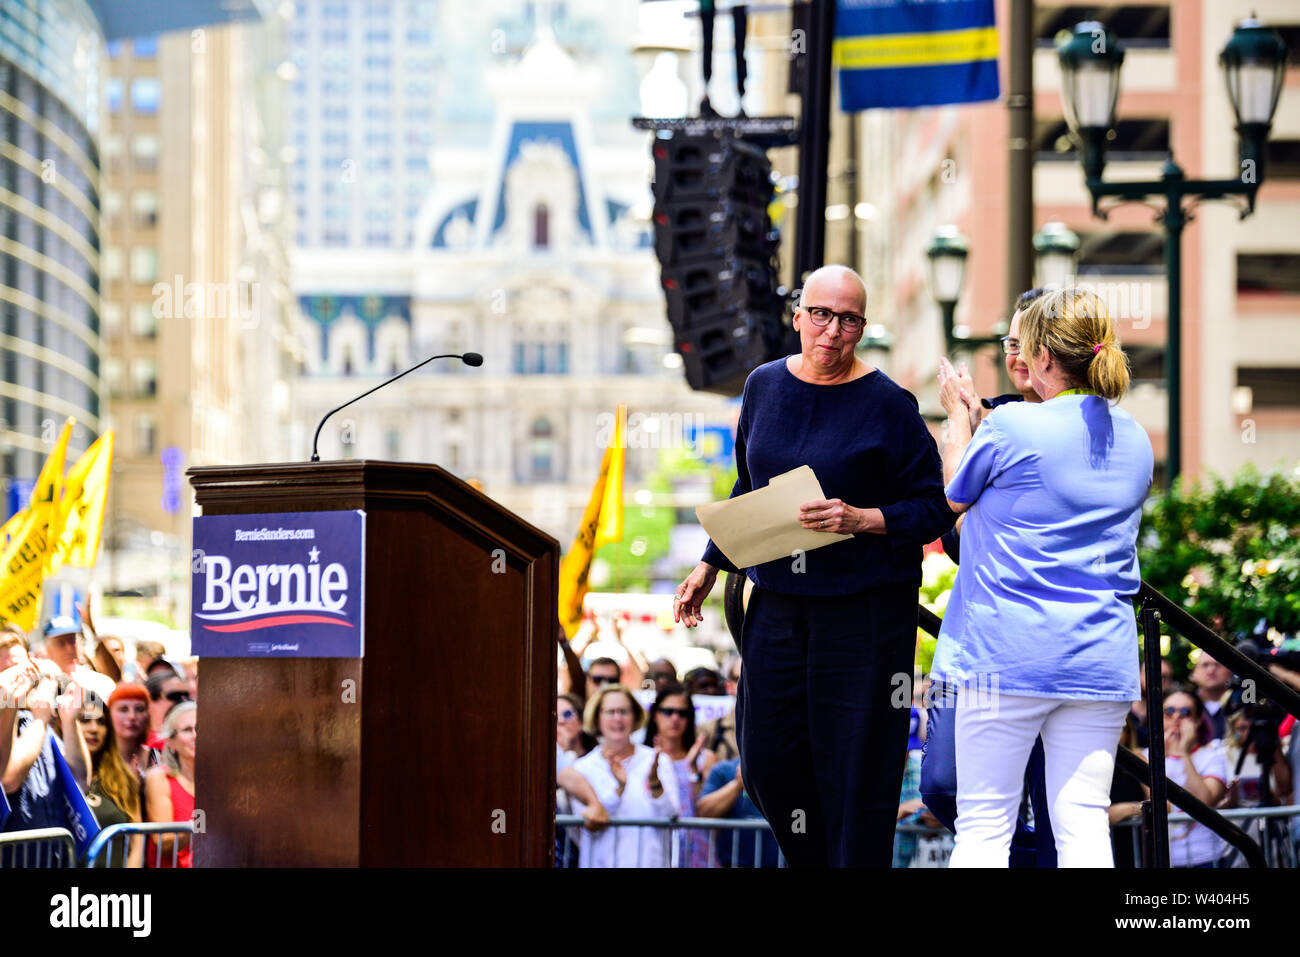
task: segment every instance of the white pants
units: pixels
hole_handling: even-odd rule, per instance
[[[956,840],[949,867],[1007,867],[1014,826],[1021,802],[1026,764],[1037,735],[1043,738],[1047,797],[1060,867],[1114,867],[1107,810],[1118,741],[1129,706],[1128,702],[1059,699],[985,693],[957,703],[955,726],[957,777]]]

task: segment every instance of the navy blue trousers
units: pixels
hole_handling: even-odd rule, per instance
[[[957,782],[955,746],[955,702],[946,697],[940,688],[934,687],[927,703],[927,728],[920,784],[921,796],[927,809],[949,830],[955,831]],[[1034,744],[1027,765],[1027,779],[1035,826],[1031,827],[1021,818],[1017,819],[1010,850],[1009,866],[1023,868],[1056,868],[1057,860],[1046,795],[1043,744],[1040,736]]]
[[[737,721],[745,789],[770,825],[789,867],[890,867],[906,755],[917,622],[916,585],[876,588],[849,596],[796,596],[754,588],[745,614],[742,638],[743,665],[737,700]]]

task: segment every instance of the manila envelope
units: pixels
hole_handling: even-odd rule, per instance
[[[772,478],[767,486],[730,499],[697,507],[696,515],[712,540],[728,559],[740,569],[782,558],[790,558],[796,550],[805,552],[851,538],[849,534],[821,532],[803,528],[798,522],[799,506],[805,502],[824,498],[820,484],[811,467],[805,465]]]

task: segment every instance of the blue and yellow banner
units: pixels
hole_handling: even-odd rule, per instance
[[[911,107],[992,100],[1000,96],[997,66],[998,41],[993,0],[838,0],[834,57],[840,76],[841,108],[848,112],[880,107]]]

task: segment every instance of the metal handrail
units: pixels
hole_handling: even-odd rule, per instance
[[[1159,642],[1159,624],[1162,620],[1194,646],[1207,651],[1233,673],[1255,681],[1264,692],[1300,719],[1300,695],[1143,580],[1136,598],[1141,601],[1139,615],[1144,631],[1144,663],[1147,674],[1147,707],[1151,763],[1122,747],[1117,754],[1117,766],[1151,789],[1151,799],[1144,803],[1144,829],[1156,838],[1152,843],[1154,867],[1169,868],[1167,800],[1241,851],[1252,867],[1267,867],[1265,855],[1256,842],[1217,811],[1212,809],[1175,783],[1168,781],[1165,771]],[[743,574],[729,573],[724,592],[724,614],[737,648],[741,648],[741,630],[744,618],[743,595]],[[918,626],[937,639],[942,620],[924,605],[918,605]]]

